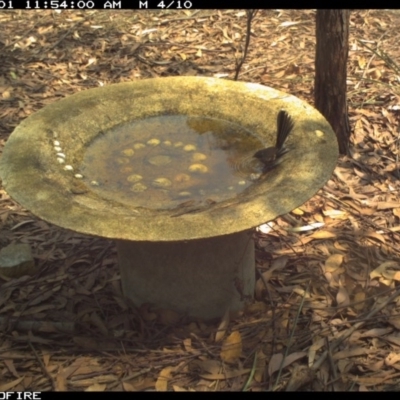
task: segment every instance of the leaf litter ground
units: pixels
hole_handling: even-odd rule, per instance
[[[73,233],[38,220],[0,191],[0,247],[21,242],[31,245],[39,272],[34,276],[0,280],[0,391],[36,390],[103,391],[173,390],[178,391],[267,390],[378,391],[400,390],[400,263],[399,250],[400,212],[399,132],[400,100],[399,14],[395,11],[356,11],[351,12],[348,88],[349,115],[352,127],[352,157],[341,157],[332,178],[320,192],[301,207],[267,225],[260,226],[255,233],[257,261],[256,299],[239,315],[225,315],[219,322],[187,321],[168,310],[136,309],[122,297],[114,243]],[[247,16],[243,10],[157,11],[9,11],[0,13],[1,30],[0,37],[0,139],[2,148],[12,130],[26,117],[52,102],[78,91],[113,83],[161,76],[198,75],[232,79],[244,42]],[[313,104],[315,33],[315,12],[310,10],[260,10],[253,21],[250,49],[238,79],[264,84],[293,94]]]

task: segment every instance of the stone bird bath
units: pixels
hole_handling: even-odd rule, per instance
[[[148,303],[192,316],[204,318],[220,317],[227,309],[237,310],[253,295],[255,259],[251,229],[288,212],[301,205],[316,193],[330,177],[337,161],[338,151],[336,138],[330,126],[319,112],[298,98],[261,85],[200,77],[168,77],[119,84],[83,91],[47,106],[22,122],[7,141],[0,164],[0,172],[4,187],[12,198],[40,218],[64,228],[86,234],[112,239],[116,242],[123,293],[137,305]],[[287,141],[290,150],[276,168],[259,177],[251,156],[258,149],[275,144],[276,116],[280,109],[286,109],[296,123]]]

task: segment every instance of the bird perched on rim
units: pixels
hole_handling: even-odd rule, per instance
[[[285,110],[280,110],[277,117],[277,134],[276,145],[274,146],[259,150],[252,156],[257,159],[263,163],[263,172],[267,171],[273,168],[278,164],[278,160],[281,156],[290,150],[284,146],[284,144],[289,134],[292,130],[294,126],[293,120]]]

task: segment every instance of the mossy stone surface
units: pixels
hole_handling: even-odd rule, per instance
[[[136,241],[177,241],[212,237],[244,231],[282,215],[301,205],[316,193],[330,177],[337,161],[338,149],[335,134],[321,114],[308,104],[295,97],[262,85],[201,77],[169,77],[117,84],[81,92],[49,105],[25,120],[17,127],[8,140],[0,164],[0,174],[5,188],[11,197],[38,217],[65,228],[80,232],[109,238]],[[84,187],[71,171],[64,170],[65,165],[70,165],[76,170],[79,166],[86,148],[93,139],[119,124],[154,116],[172,114],[202,116],[227,120],[240,125],[262,138],[268,146],[275,142],[276,114],[283,108],[287,110],[295,122],[295,127],[290,136],[291,151],[286,160],[268,174],[268,178],[254,184],[235,199],[226,201],[197,212],[173,216],[166,210],[152,210],[141,207],[135,207],[102,198]],[[65,163],[61,165],[57,159],[54,141],[58,141],[65,157]]]

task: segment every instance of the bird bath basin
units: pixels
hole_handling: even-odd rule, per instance
[[[62,227],[83,233],[116,240],[123,293],[137,305],[148,303],[198,317],[211,318],[221,316],[227,309],[236,310],[242,307],[245,299],[252,296],[254,287],[254,247],[251,235],[252,228],[288,212],[302,204],[316,193],[330,177],[336,163],[338,152],[336,138],[329,124],[314,108],[295,97],[261,85],[198,77],[172,77],[117,84],[81,92],[47,106],[21,123],[10,136],[0,162],[0,172],[4,187],[13,198],[38,217]],[[283,107],[292,117],[296,124],[288,139],[289,151],[278,166],[259,178],[258,166],[251,156],[256,150],[275,144],[276,116]]]

